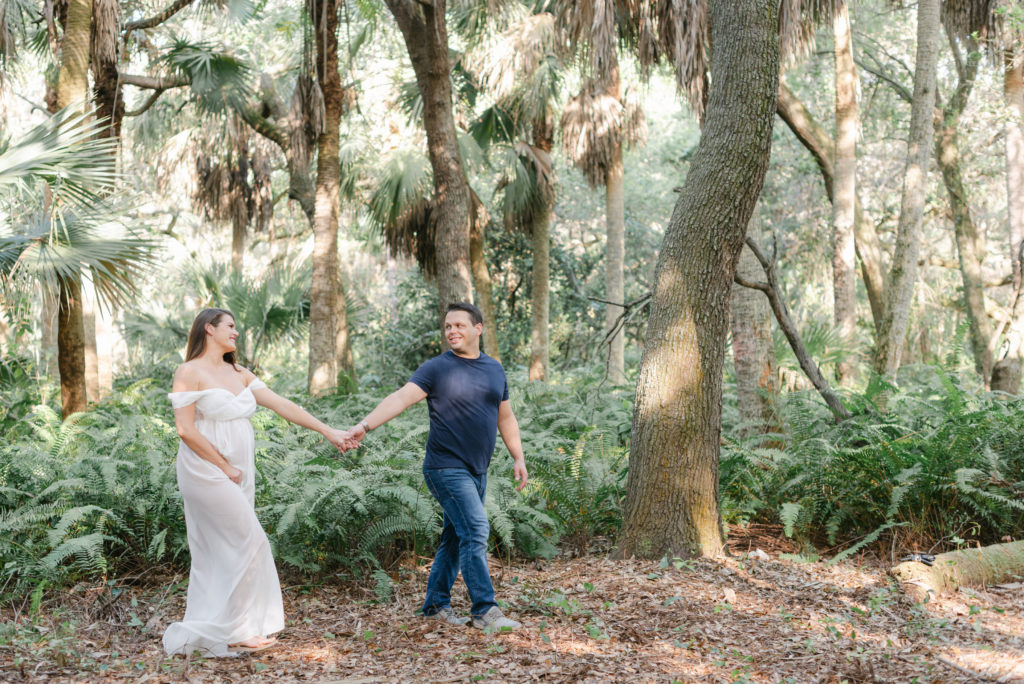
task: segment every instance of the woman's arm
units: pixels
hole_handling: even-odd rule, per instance
[[[377,428],[399,415],[409,407],[427,397],[427,393],[415,383],[409,382],[389,395],[379,403],[377,407],[358,424],[347,432],[357,443],[363,439],[369,431]]]
[[[231,465],[217,450],[210,441],[199,432],[195,425],[195,403],[174,410],[176,427],[179,437],[193,452],[222,470],[229,479],[237,484],[242,484],[242,471]],[[176,371],[172,387],[172,392],[199,391],[198,377],[192,368],[182,364]]]
[[[347,433],[330,427],[293,402],[277,394],[268,388],[262,387],[251,391],[259,405],[271,410],[290,422],[318,433],[322,435],[339,449],[343,451],[354,446],[348,439]],[[255,376],[249,371],[245,370],[248,384],[255,380]]]

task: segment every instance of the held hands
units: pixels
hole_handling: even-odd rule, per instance
[[[359,446],[359,440],[353,438],[350,431],[346,431],[335,429],[331,429],[324,435],[331,443],[343,453],[350,449],[355,448]]]
[[[515,481],[519,483],[517,487],[517,491],[522,491],[528,483],[528,474],[524,459],[515,459],[514,461],[513,472]]]

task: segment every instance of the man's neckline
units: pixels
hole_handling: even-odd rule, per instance
[[[454,357],[466,360],[479,360],[484,355],[482,351],[478,352],[477,357],[469,357],[463,356],[457,353],[450,349],[448,350]]]

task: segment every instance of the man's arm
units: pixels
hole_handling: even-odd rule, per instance
[[[514,461],[513,471],[515,480],[519,483],[516,491],[521,491],[526,485],[528,481],[528,473],[526,467],[518,422],[511,408],[510,400],[503,400],[499,406],[498,423],[498,429],[506,446],[513,457]]]
[[[427,394],[423,389],[413,382],[409,382],[391,394],[379,403],[376,408],[372,411],[358,424],[349,430],[350,436],[360,442],[368,432],[384,424],[399,415],[409,407],[425,398]]]

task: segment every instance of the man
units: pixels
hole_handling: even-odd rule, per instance
[[[521,624],[504,616],[496,604],[486,556],[489,527],[484,505],[487,471],[499,431],[514,460],[513,473],[521,491],[528,479],[517,420],[511,409],[505,372],[499,362],[480,351],[483,320],[479,309],[468,302],[448,305],[443,326],[450,350],[422,364],[404,386],[384,399],[376,408],[348,432],[354,440],[361,441],[367,433],[402,413],[405,409],[426,397],[429,406],[430,426],[423,471],[428,488],[443,508],[443,529],[429,577],[422,615],[463,626],[471,619],[456,615],[450,604],[451,589],[461,569],[472,603],[472,625],[479,628],[517,629]]]

